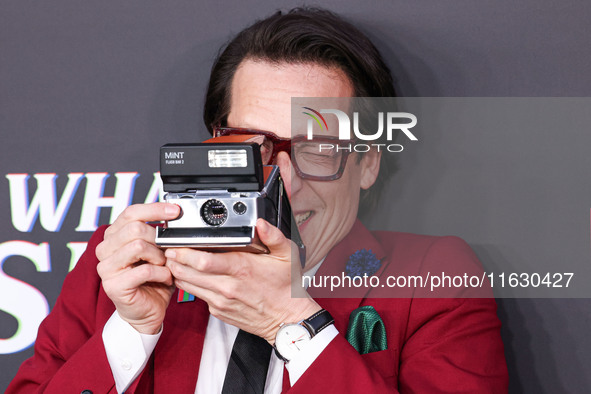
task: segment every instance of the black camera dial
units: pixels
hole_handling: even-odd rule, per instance
[[[219,226],[223,224],[228,218],[228,212],[226,206],[220,201],[216,199],[208,199],[202,206],[200,212],[202,218],[205,223],[211,226]]]
[[[235,213],[239,215],[243,215],[247,210],[247,206],[244,203],[240,201],[238,201],[233,205],[233,209]]]

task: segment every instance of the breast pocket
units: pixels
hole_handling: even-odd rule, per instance
[[[377,371],[382,377],[387,378],[396,377],[398,373],[399,361],[399,353],[397,349],[387,349],[385,350],[368,353],[361,356],[368,366]]]

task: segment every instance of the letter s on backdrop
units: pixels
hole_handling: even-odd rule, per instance
[[[7,339],[0,339],[0,354],[7,354],[21,351],[32,345],[35,341],[39,325],[49,312],[49,306],[46,298],[38,289],[18,279],[9,276],[4,273],[3,266],[6,259],[11,256],[21,256],[30,260],[35,266],[38,272],[47,272],[51,271],[49,244],[45,242],[38,244],[22,241],[9,241],[0,244],[0,310],[4,311],[16,318],[18,322],[18,328],[15,334]]]

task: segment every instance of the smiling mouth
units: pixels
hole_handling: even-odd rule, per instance
[[[300,226],[313,215],[313,211],[308,211],[306,212],[295,215],[295,217],[296,223],[298,227]]]

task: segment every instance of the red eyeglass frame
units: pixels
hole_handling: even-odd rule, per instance
[[[263,135],[271,140],[273,144],[273,148],[270,160],[270,164],[274,162],[279,152],[286,152],[292,159],[291,150],[291,145],[301,141],[307,141],[306,135],[298,135],[292,138],[286,138],[278,137],[275,133],[262,130],[245,128],[214,126],[213,131],[214,137],[226,136],[231,134],[238,135],[250,134],[257,135]],[[296,174],[302,179],[321,181],[330,181],[340,179],[346,166],[348,156],[354,152],[343,150],[340,165],[337,171],[334,175],[326,176],[319,176],[306,174],[302,172],[295,157],[292,160]],[[347,142],[333,136],[314,136],[314,140],[321,143],[323,142],[330,143],[338,142],[339,143]]]

